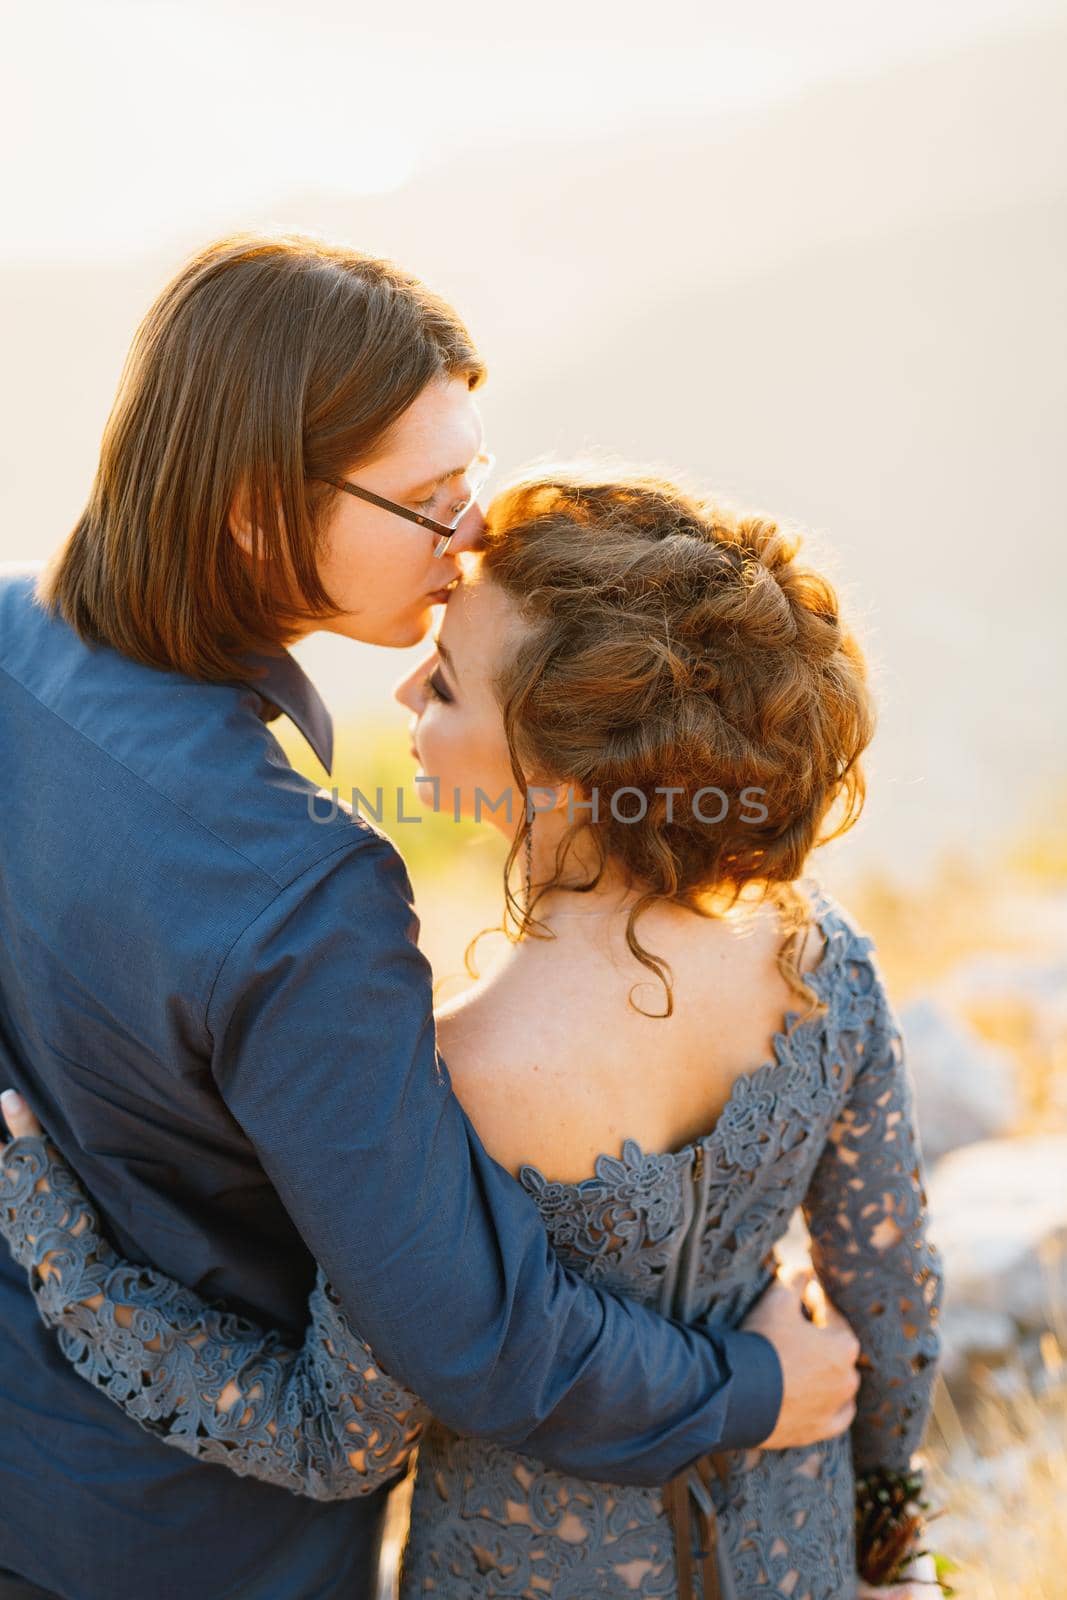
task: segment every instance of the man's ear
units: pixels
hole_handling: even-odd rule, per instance
[[[247,491],[241,486],[235,491],[228,514],[227,523],[229,532],[245,555],[252,559],[258,542],[260,559],[269,559],[270,552],[263,540],[256,540],[257,527],[251,516]]]
[[[227,519],[228,530],[245,556],[251,559],[254,553],[255,531],[248,514],[246,496],[240,489],[233,497]]]

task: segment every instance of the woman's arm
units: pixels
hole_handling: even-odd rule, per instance
[[[383,1374],[366,1344],[353,1332],[321,1272],[309,1300],[309,1325],[299,1352],[243,1318],[214,1310],[189,1290],[155,1270],[120,1260],[102,1235],[98,1217],[71,1169],[39,1133],[39,1125],[26,1109],[9,1109],[5,1096],[4,1113],[16,1138],[0,1158],[0,1230],[27,1275],[43,1321],[58,1330],[61,1348],[78,1372],[162,1441],[195,1457],[319,1500],[345,1499],[372,1493],[403,1470],[428,1414],[422,1404]]]
[[[941,1345],[937,1318],[944,1289],[940,1254],[927,1235],[927,1207],[921,1152],[900,1025],[887,996],[879,966],[868,950],[851,963],[870,1019],[857,1038],[858,1065],[847,1104],[831,1131],[802,1208],[811,1235],[813,1266],[828,1296],[846,1317],[859,1341],[861,1382],[851,1434],[856,1473],[878,1467],[907,1472],[926,1426]]]

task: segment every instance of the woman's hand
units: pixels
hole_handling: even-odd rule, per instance
[[[86,1269],[94,1267],[103,1272],[112,1253],[101,1239],[97,1248],[98,1223],[94,1212],[76,1177],[47,1139],[42,1127],[21,1095],[10,1089],[0,1094],[0,1110],[13,1139],[0,1143],[0,1232],[18,1263],[28,1269],[43,1320],[54,1326],[63,1307],[63,1289],[77,1281],[84,1289],[95,1290],[99,1285],[85,1283]],[[89,1292],[87,1297],[77,1296],[81,1304],[93,1309],[100,1304],[100,1294]]]
[[[40,1136],[43,1132],[42,1127],[21,1096],[15,1091],[9,1089],[0,1094],[0,1105],[7,1128],[13,1139]],[[7,1148],[6,1144],[0,1144],[0,1160],[6,1152]]]
[[[0,1094],[0,1109],[13,1141],[0,1143],[0,1203],[7,1199],[15,1208],[33,1203],[27,1185],[27,1175],[7,1166],[8,1157],[16,1153],[14,1142],[20,1139],[40,1139],[43,1135],[43,1129],[25,1101],[16,1091],[9,1089]],[[29,1176],[34,1194],[48,1195],[52,1190],[45,1172],[47,1160],[42,1147],[40,1151],[29,1155],[29,1161],[36,1163]],[[35,1264],[46,1282],[51,1268],[48,1256]],[[30,1264],[9,1240],[17,1258],[23,1266]],[[36,1242],[36,1234],[26,1233],[25,1244],[32,1247]],[[5,1211],[5,1220],[11,1220],[17,1213]]]
[[[930,1554],[923,1554],[908,1564],[906,1580],[888,1585],[871,1585],[860,1579],[857,1591],[857,1600],[930,1600],[931,1595],[939,1595],[941,1591],[937,1578],[934,1560]]]

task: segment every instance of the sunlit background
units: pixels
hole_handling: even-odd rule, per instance
[[[1067,564],[1061,490],[1067,363],[1067,22],[1062,5],[1036,0],[819,0],[814,4],[433,4],[420,0],[365,16],[353,4],[127,3],[58,0],[49,7],[5,6],[0,86],[4,181],[0,242],[2,341],[0,562],[47,556],[81,510],[125,349],[141,313],[184,255],[213,235],[246,226],[313,230],[398,259],[459,305],[491,367],[481,402],[502,475],[530,458],[601,448],[666,467],[811,530],[809,551],[833,573],[873,662],[881,716],[862,823],[812,865],[873,929],[907,1026],[936,1205],[957,1257],[952,1376],[941,1391],[934,1441],[957,1487],[956,1549],[986,1551],[960,1582],[963,1594],[1053,1596],[1067,1561],[1056,1503],[1067,1494],[1062,1401],[1063,1294],[1008,1304],[1022,1270],[1045,1282],[1051,1247],[1067,1235],[1067,1100]],[[388,694],[412,658],[322,636],[296,648],[336,714],[341,791],[410,782],[403,716]],[[498,840],[429,819],[396,832],[412,866],[426,946],[444,983],[458,983],[465,940],[499,913]],[[965,1162],[979,1193],[1044,1160],[1052,1201],[1038,1228],[1025,1188],[977,1238]],[[327,782],[297,734],[281,730],[294,763]],[[1061,1449],[1044,1445],[1051,1414]]]

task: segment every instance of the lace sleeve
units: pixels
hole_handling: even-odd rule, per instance
[[[940,1253],[927,1236],[927,1207],[921,1151],[901,1030],[875,959],[866,951],[846,967],[861,1019],[854,1035],[856,1070],[847,1102],[832,1129],[802,1207],[811,1237],[813,1267],[828,1296],[848,1320],[861,1346],[861,1381],[851,1433],[855,1471],[861,1474],[877,1467],[906,1472],[924,1433],[941,1346],[938,1316],[944,1286]]]
[[[43,1138],[25,1138],[10,1143],[0,1170],[0,1227],[17,1261],[24,1266],[43,1322],[59,1331],[60,1347],[78,1373],[164,1442],[191,1455],[318,1500],[347,1499],[372,1493],[403,1470],[427,1415],[420,1402],[382,1373],[368,1347],[352,1330],[321,1271],[309,1300],[309,1326],[299,1352],[248,1320],[211,1308],[194,1293],[153,1269],[121,1261],[101,1234],[99,1219],[74,1174]]]

